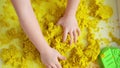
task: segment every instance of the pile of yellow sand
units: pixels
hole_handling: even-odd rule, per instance
[[[56,49],[63,55],[67,57],[67,60],[65,61],[61,61],[61,64],[63,68],[76,68],[80,67],[81,68],[85,68],[90,62],[94,62],[97,58],[98,55],[100,51],[99,40],[95,39],[95,34],[93,33],[97,31],[97,25],[100,20],[107,20],[112,14],[112,10],[110,7],[103,4],[103,0],[81,0],[76,16],[78,21],[79,26],[81,30],[81,35],[82,36],[78,37],[78,41],[76,44],[72,44],[72,46],[69,46],[68,41],[69,43],[69,37],[65,43],[61,42],[62,40],[62,29],[60,26],[56,26],[55,24],[64,13],[64,12],[66,5],[66,0],[33,0],[32,3],[33,8],[42,30],[45,37],[50,46]],[[41,62],[39,53],[34,46],[29,40],[26,36],[21,28],[16,14],[14,9],[9,0],[2,0],[0,3],[0,47],[1,48],[0,53],[0,57],[3,62],[2,67],[5,68],[40,68],[44,67]]]

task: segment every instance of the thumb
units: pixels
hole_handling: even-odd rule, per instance
[[[61,55],[60,55],[57,57],[61,60],[66,60],[66,57],[65,57]]]
[[[57,24],[55,25],[61,25],[61,20],[62,19],[58,20]]]

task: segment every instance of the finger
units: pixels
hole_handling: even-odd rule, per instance
[[[50,66],[45,66],[48,68],[53,68]]]
[[[77,34],[75,29],[73,32],[74,38],[74,42],[77,42]]]
[[[56,25],[60,25],[61,23],[61,19],[59,20],[58,21]]]
[[[66,58],[64,56],[60,55],[57,57],[61,60],[66,60]]]
[[[58,67],[54,64],[51,64],[51,66],[52,68],[56,68]]]
[[[56,59],[65,60],[67,59],[59,53],[58,54],[58,58]]]
[[[62,68],[61,64],[57,61],[56,63],[56,67],[58,68]]]
[[[80,30],[78,26],[77,31],[79,37],[80,34]]]
[[[64,43],[67,38],[68,31],[65,29],[63,35],[63,41]]]
[[[70,46],[72,44],[73,40],[73,32],[71,30],[70,35],[71,39],[70,40]]]

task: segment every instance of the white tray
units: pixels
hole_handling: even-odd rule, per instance
[[[112,37],[108,37],[109,30],[111,32],[112,32],[115,37],[120,38],[120,4],[120,0],[105,0],[104,4],[105,2],[105,4],[110,6],[111,8],[112,6],[113,11],[113,15],[112,16],[109,20],[107,24],[105,21],[100,21],[100,22],[99,26],[104,28],[105,29],[101,30],[100,34],[102,35],[102,38],[106,38],[110,40],[111,38]],[[114,42],[111,41],[109,45],[111,46],[115,46],[119,47],[118,44],[113,41]],[[106,44],[102,42],[101,41],[101,46],[100,44],[101,49],[104,47],[106,47]],[[114,27],[114,30],[111,28],[106,27],[106,25],[112,27]],[[118,27],[119,25],[119,28],[116,27]],[[99,39],[99,36],[98,37]],[[100,36],[100,38],[101,38],[101,37]]]

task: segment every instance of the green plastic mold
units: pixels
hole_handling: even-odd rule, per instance
[[[120,68],[120,49],[115,47],[106,47],[102,49],[101,52],[98,57],[98,61],[100,65],[100,68]]]

